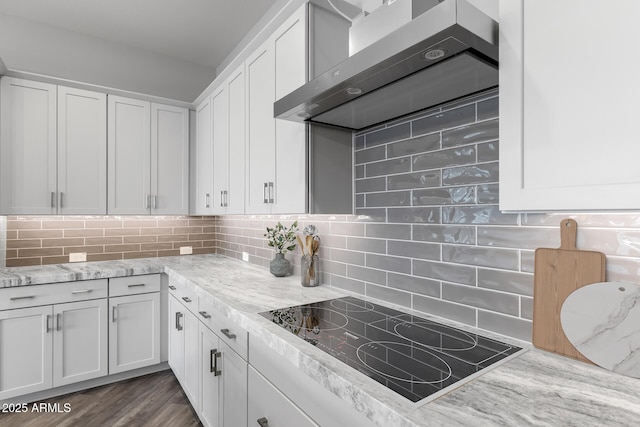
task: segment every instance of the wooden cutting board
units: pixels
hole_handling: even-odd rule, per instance
[[[571,219],[565,219],[560,222],[561,245],[558,249],[540,248],[535,251],[533,326],[532,343],[538,348],[590,363],[590,361],[577,350],[566,337],[561,325],[560,314],[563,303],[572,292],[581,287],[592,283],[603,282],[605,278],[605,255],[601,252],[576,250],[577,222]]]

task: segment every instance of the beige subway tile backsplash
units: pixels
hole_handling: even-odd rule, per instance
[[[215,252],[216,230],[214,218],[206,217],[164,216],[160,217],[134,216],[7,216],[6,220],[6,267],[66,263],[70,253],[87,252],[87,261],[114,260],[179,255],[179,247],[192,245],[194,253],[203,254]]]

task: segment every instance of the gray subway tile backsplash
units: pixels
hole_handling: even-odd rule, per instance
[[[560,246],[558,225],[563,217],[571,216],[579,222],[578,243],[607,253],[607,280],[635,280],[640,266],[640,254],[630,246],[639,241],[640,214],[635,212],[591,213],[508,213],[499,211],[499,179],[498,91],[493,90],[359,132],[354,136],[356,204],[355,215],[265,215],[225,216],[216,218],[216,252],[239,258],[244,250],[250,254],[250,262],[266,267],[274,254],[263,239],[264,228],[281,220],[288,224],[297,218],[305,225],[316,224],[321,237],[320,264],[324,284],[410,307],[430,315],[438,316],[528,341],[531,340],[534,250],[539,247],[556,248]],[[285,255],[299,268],[301,251]],[[629,242],[620,242],[615,238],[627,236]]]

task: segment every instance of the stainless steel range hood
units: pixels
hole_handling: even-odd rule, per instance
[[[330,125],[348,129],[357,130],[368,127],[493,87],[498,86],[498,24],[482,12],[464,0],[445,0],[417,17],[405,25],[370,45],[283,98],[274,103],[274,114],[276,118]]]

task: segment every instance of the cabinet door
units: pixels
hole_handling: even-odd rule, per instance
[[[218,89],[214,91],[211,97],[212,102],[213,116],[213,180],[212,213],[217,214],[226,214],[225,201],[228,190],[229,160],[229,149],[228,128],[229,116],[228,103],[229,99],[227,87],[225,81]]]
[[[153,103],[151,109],[151,213],[160,215],[175,214],[187,214],[189,207],[189,145],[189,111],[185,108],[163,105]]]
[[[219,341],[217,336],[201,323],[199,324],[200,345],[200,387],[198,412],[200,419],[204,426],[209,427],[219,426],[221,421],[220,404],[220,375],[216,375],[216,372],[220,372],[221,366],[219,358],[217,356],[219,349]],[[246,423],[236,425],[246,425]]]
[[[150,214],[151,199],[150,176],[150,103],[116,96],[108,95],[108,214]]]
[[[2,214],[56,214],[56,130],[57,126],[56,105],[56,85],[28,81],[4,76],[0,81],[0,209]]]
[[[218,350],[221,354],[221,359],[218,363],[221,374],[220,378],[221,384],[221,402],[222,426],[226,427],[230,427],[247,425],[247,373],[248,363],[220,339]]]
[[[0,311],[0,400],[47,389],[52,387],[52,333],[51,328],[52,306],[45,306],[12,310]]]
[[[226,199],[226,214],[240,214],[244,213],[245,207],[245,163],[246,123],[245,118],[246,114],[245,83],[244,63],[230,76],[227,84],[228,92],[228,142],[229,146],[228,151],[228,191]]]
[[[144,294],[109,298],[109,312],[111,319],[109,330],[109,375],[160,363],[160,296],[159,292]]]
[[[248,372],[248,425],[256,425],[257,420],[266,419],[269,427],[293,427],[318,426],[313,421],[292,402],[257,371],[253,367],[249,367]]]
[[[178,380],[182,383],[184,376],[184,315],[187,311],[179,301],[174,296],[169,296],[169,317],[168,321],[169,335],[168,362]]]
[[[199,322],[195,315],[188,310],[184,310],[183,337],[184,335],[184,375],[182,384],[185,392],[194,408],[198,408],[199,384],[200,361],[199,338]]]
[[[501,0],[500,8],[500,208],[508,210],[638,209],[640,202],[634,195],[640,191],[640,171],[637,166],[640,147],[635,141],[637,133],[637,112],[629,104],[640,95],[640,85],[636,74],[639,64],[637,56],[629,53],[635,51],[640,32],[637,19],[640,14],[640,3],[632,0],[621,0],[617,2],[568,0],[560,2],[549,0]],[[607,60],[592,60],[594,52],[606,52]]]
[[[307,187],[306,166],[307,149],[306,124],[275,119],[275,186],[274,203],[271,213],[302,213],[306,212],[307,198],[306,191]],[[274,35],[275,75],[275,99],[279,99],[306,83],[307,70],[306,25],[306,5],[302,5],[280,28]]]
[[[53,354],[53,386],[55,387],[108,375],[107,310],[107,299],[102,299],[54,305],[53,310],[54,333]]]
[[[194,193],[196,200],[194,204],[195,208],[194,214],[199,215],[210,215],[211,211],[213,190],[213,147],[212,124],[212,114],[211,97],[207,97],[196,109],[196,121],[195,162],[195,174],[196,188]]]
[[[271,207],[269,195],[270,185],[272,193],[275,180],[275,120],[273,116],[273,104],[275,100],[275,66],[273,42],[269,39],[246,60],[247,74],[247,138],[246,203],[245,207],[246,213],[269,213]]]
[[[103,215],[107,213],[107,109],[106,94],[58,86],[58,148],[57,152],[58,166],[58,214],[92,214]]]

